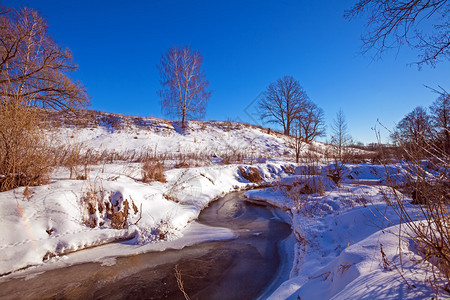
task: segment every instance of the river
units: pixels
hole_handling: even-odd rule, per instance
[[[12,276],[0,282],[0,298],[10,299],[185,299],[178,286],[175,275],[175,268],[180,272],[184,288],[191,299],[254,299],[271,293],[282,281],[287,280],[285,272],[280,272],[280,267],[284,265],[285,270],[289,269],[288,260],[283,257],[284,253],[280,245],[291,233],[290,226],[279,219],[271,208],[246,202],[242,192],[235,192],[215,201],[200,214],[198,222],[210,226],[224,227],[233,230],[238,237],[231,240],[203,243],[177,250],[168,250],[161,252],[152,252],[113,259],[111,263],[85,263],[39,273],[37,268],[36,274],[24,278]]]

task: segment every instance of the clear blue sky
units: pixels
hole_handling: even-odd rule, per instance
[[[26,5],[39,11],[49,23],[49,31],[57,42],[70,48],[79,67],[72,77],[82,81],[91,95],[92,109],[133,115],[162,117],[157,92],[160,87],[157,65],[163,52],[170,46],[187,44],[200,51],[204,58],[204,69],[213,93],[207,109],[206,119],[219,120],[240,120],[251,123],[260,122],[249,117],[245,109],[252,113],[252,101],[272,82],[285,75],[292,75],[300,82],[312,100],[324,109],[328,126],[340,108],[344,111],[351,135],[357,140],[367,143],[376,140],[372,128],[378,119],[390,128],[417,105],[429,106],[437,97],[422,85],[441,86],[450,91],[450,62],[440,63],[436,68],[424,67],[420,72],[417,67],[407,65],[416,59],[416,53],[404,48],[393,52],[376,61],[360,55],[360,36],[364,29],[364,19],[349,22],[342,17],[344,11],[355,1],[343,0],[219,1],[187,1],[163,0],[155,1],[81,0],[73,1],[51,0],[4,0],[3,5]]]

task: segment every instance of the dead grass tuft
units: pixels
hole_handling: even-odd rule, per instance
[[[143,163],[142,168],[142,180],[145,184],[146,183],[153,181],[158,181],[164,183],[168,182],[167,181],[164,174],[164,171],[162,163],[158,162],[156,162],[148,161]]]
[[[249,167],[246,171],[243,167],[239,166],[238,169],[242,177],[251,182],[254,183],[260,184],[263,180],[260,172],[257,168],[253,167]]]

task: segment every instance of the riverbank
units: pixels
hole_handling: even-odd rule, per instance
[[[200,212],[212,201],[230,192],[270,184],[287,175],[286,170],[292,170],[292,163],[272,162],[258,165],[221,165],[184,169],[173,169],[165,172],[167,183],[158,182],[144,183],[136,179],[140,174],[140,169],[134,164],[123,164],[105,165],[91,171],[88,180],[63,180],[66,174],[57,171],[51,184],[36,187],[20,188],[0,194],[1,209],[0,214],[0,225],[5,229],[0,232],[0,274],[4,275],[33,266],[45,265],[60,261],[69,253],[126,239],[139,252],[166,247],[157,245],[167,244],[179,248],[186,246],[189,241],[213,239],[230,236],[229,232],[213,232],[208,228],[200,228],[196,225],[186,231],[188,225],[197,219]],[[125,216],[121,228],[114,227],[114,216]],[[260,175],[253,183],[247,173],[252,170]],[[199,238],[181,239],[190,232]],[[113,217],[105,212],[108,206],[114,210]],[[96,223],[91,223],[95,217]]]
[[[293,249],[295,257],[289,280],[281,284],[268,299],[420,299],[436,297],[436,292],[428,282],[433,266],[418,253],[405,231],[405,226],[399,226],[401,220],[394,207],[392,190],[383,185],[366,185],[348,181],[337,187],[326,189],[320,193],[305,195],[298,199],[292,199],[286,189],[278,187],[245,192],[250,201],[257,203],[269,203],[286,211],[292,216],[291,222],[296,241]],[[414,205],[404,204],[411,217],[421,208]],[[450,295],[441,289],[438,299],[450,299]],[[402,239],[398,236],[402,231]],[[445,286],[444,278],[441,283]]]
[[[67,255],[66,260],[53,263],[53,268],[58,264],[60,268],[50,270],[50,264],[18,272],[6,279],[0,279],[0,298],[33,298],[121,299],[125,298],[142,299],[170,299],[183,297],[174,275],[179,272],[186,292],[194,299],[219,299],[223,298],[254,299],[266,289],[265,299],[283,281],[287,279],[285,271],[291,267],[292,263],[285,260],[280,243],[291,233],[290,226],[279,219],[270,208],[245,202],[242,192],[233,192],[214,202],[200,214],[198,221],[190,225],[184,236],[178,240],[194,238],[193,245],[179,250],[174,250],[169,246],[170,242],[162,242],[158,245],[165,245],[165,251],[155,251],[156,248],[141,246],[152,252],[134,254],[130,249],[137,249],[125,242],[96,247]],[[212,230],[209,239],[218,239],[217,233],[224,232],[232,233],[226,241],[200,241],[198,234],[204,232],[205,228]]]

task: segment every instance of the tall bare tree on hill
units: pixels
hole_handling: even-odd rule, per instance
[[[277,80],[269,85],[262,99],[259,101],[258,106],[261,114],[261,118],[270,122],[280,124],[283,128],[284,134],[289,135],[291,132],[291,127],[294,120],[299,114],[308,99],[308,96],[298,81],[291,76],[285,76]]]
[[[211,94],[208,90],[209,84],[202,69],[203,58],[200,52],[193,50],[188,46],[181,47],[175,46],[168,49],[166,53],[162,54],[158,68],[160,73],[163,89],[159,92],[161,99],[161,109],[169,115],[180,116],[182,120],[182,128],[185,128],[185,119],[201,117],[205,114],[206,106]]]

